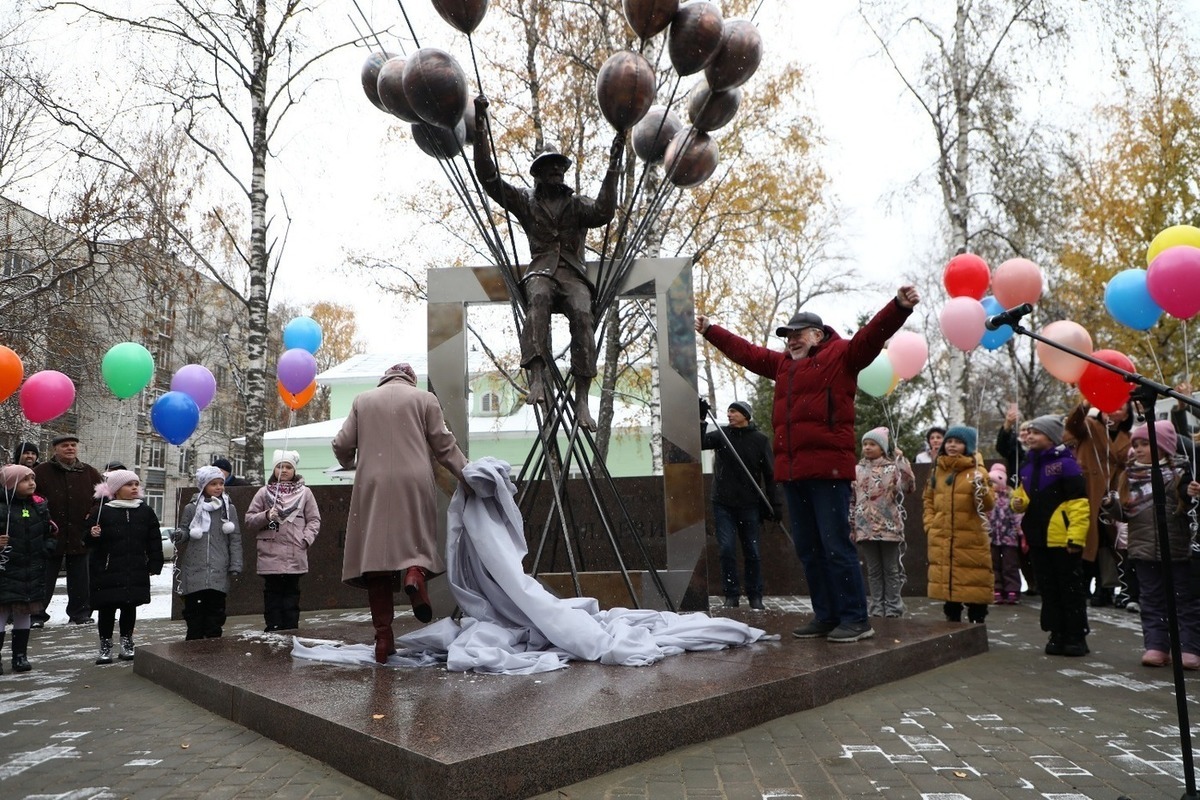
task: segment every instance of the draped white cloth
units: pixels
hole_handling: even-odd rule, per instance
[[[396,640],[398,653],[389,659],[389,666],[428,666],[444,662],[448,670],[511,674],[531,674],[563,668],[571,659],[629,666],[644,666],[685,651],[716,650],[779,637],[734,620],[697,613],[686,614],[617,608],[603,612],[594,598],[556,598],[521,568],[527,551],[523,526],[508,463],[489,457],[468,464],[463,474],[475,494],[468,498],[460,488],[454,495],[448,512],[447,574],[454,597],[464,614],[461,624],[446,618]],[[372,645],[339,645],[294,639],[293,654],[297,658],[340,663],[375,663]]]

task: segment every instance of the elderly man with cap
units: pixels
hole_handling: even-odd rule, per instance
[[[763,583],[760,559],[759,536],[763,515],[770,519],[776,516],[772,459],[769,439],[753,424],[751,407],[745,401],[733,401],[727,409],[728,426],[707,432],[708,403],[702,399],[702,448],[715,450],[712,492],[714,521],[726,608],[738,607],[741,592],[737,566],[737,544],[740,539],[745,571],[745,591],[751,609],[763,610]],[[763,503],[764,494],[773,504]]]
[[[415,371],[404,362],[387,369],[376,388],[357,394],[341,429],[332,441],[333,454],[344,468],[356,469],[345,536],[342,579],[347,585],[366,589],[375,633],[375,659],[383,664],[394,651],[394,592],[401,588],[409,597],[416,618],[429,623],[433,615],[425,580],[445,572],[445,562],[439,549],[433,460],[462,481],[462,470],[468,461],[445,424],[443,413],[435,395],[418,388]]]
[[[35,467],[39,463],[40,455],[40,451],[35,443],[26,441],[17,445],[13,453],[13,463],[22,465],[31,469]]]
[[[66,566],[68,603],[66,611],[71,624],[93,623],[89,594],[88,550],[84,542],[92,524],[87,515],[93,504],[93,491],[102,480],[99,471],[78,459],[79,438],[65,433],[52,439],[53,454],[49,460],[38,465],[34,470],[39,494],[47,500],[51,517],[58,529],[57,553],[48,559],[45,575],[44,603],[47,610],[53,596],[59,572],[65,559]],[[50,617],[43,611],[32,620],[35,627],[41,627]]]
[[[775,382],[772,420],[774,432],[774,479],[783,485],[793,542],[805,572],[815,619],[793,632],[797,638],[826,638],[832,642],[854,642],[872,637],[861,568],[850,534],[850,494],[856,468],[855,399],[858,373],[880,353],[888,338],[899,330],[920,298],[916,288],[906,285],[851,339],[843,339],[816,314],[801,310],[775,332],[787,340],[784,353],[753,344],[697,314],[695,329],[734,362]]]
[[[217,457],[212,460],[212,465],[218,468],[225,477],[225,488],[250,485],[246,480],[233,474],[233,466],[230,460],[224,457]]]
[[[595,287],[588,278],[584,255],[587,230],[609,224],[616,210],[616,193],[627,132],[618,132],[611,146],[608,170],[596,199],[576,195],[563,179],[572,162],[546,144],[529,169],[534,189],[519,188],[501,178],[489,148],[488,99],[481,95],[475,99],[476,125],[473,156],[477,175],[487,194],[516,217],[528,239],[531,258],[521,279],[526,316],[521,335],[521,364],[529,373],[528,404],[548,402],[549,370],[551,359],[550,313],[561,313],[567,317],[571,336],[571,370],[575,383],[575,417],[581,426],[596,430],[587,402],[591,382],[597,374],[594,313]]]

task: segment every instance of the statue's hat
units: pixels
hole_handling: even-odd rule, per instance
[[[572,163],[570,159],[560,153],[555,145],[547,142],[543,144],[541,148],[535,152],[535,157],[530,167],[530,174],[535,177],[542,168],[554,163],[561,164],[564,170],[569,169]]]

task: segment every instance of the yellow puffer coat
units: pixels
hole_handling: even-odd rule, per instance
[[[956,456],[940,455],[924,493],[924,521],[928,545],[928,596],[932,599],[965,603],[987,604],[992,602],[994,585],[987,514],[995,504],[995,498],[989,477],[973,455]]]

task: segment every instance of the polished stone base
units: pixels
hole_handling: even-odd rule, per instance
[[[261,633],[227,634],[226,638],[139,647],[134,671],[205,708],[319,760],[391,796],[410,798],[500,799],[528,797],[698,742],[719,737],[988,650],[985,626],[875,619],[876,638],[852,644],[793,639],[790,631],[808,620],[802,615],[737,609],[727,614],[782,636],[782,640],[709,653],[687,653],[641,669],[572,662],[565,670],[531,676],[495,676],[449,673],[442,668],[410,669],[340,666],[293,660],[288,636]],[[310,614],[302,634],[309,638],[365,643],[373,635],[366,614]],[[415,623],[401,620],[396,625],[398,634]]]

